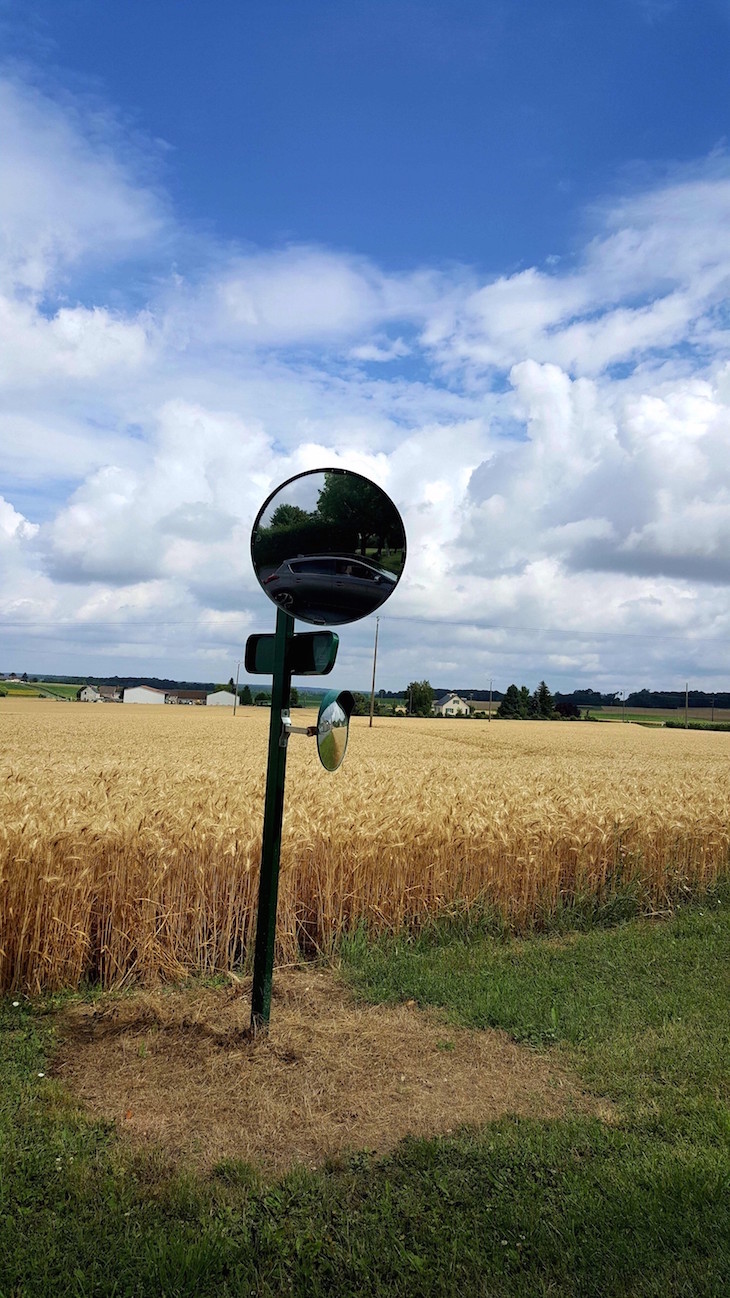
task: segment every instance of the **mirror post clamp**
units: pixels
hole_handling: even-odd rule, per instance
[[[313,737],[317,735],[317,726],[312,726],[304,727],[294,726],[291,724],[290,711],[287,707],[281,710],[281,717],[282,729],[279,741],[279,747],[286,748],[290,734],[302,734],[308,737]]]

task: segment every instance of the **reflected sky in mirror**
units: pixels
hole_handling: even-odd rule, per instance
[[[399,512],[386,493],[368,479],[348,471],[325,469],[302,474],[281,486],[263,505],[252,534],[252,559],[260,585],[275,604],[297,618],[316,625],[336,625],[354,621],[380,608],[393,592],[404,568],[406,551],[405,531]]]

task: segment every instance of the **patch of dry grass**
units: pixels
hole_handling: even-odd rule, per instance
[[[251,980],[242,980],[228,991],[171,989],[109,996],[95,1006],[77,1005],[66,1013],[61,1030],[62,1044],[52,1069],[94,1115],[113,1120],[124,1137],[136,1145],[160,1147],[171,1160],[195,1164],[207,1170],[223,1159],[240,1159],[277,1174],[296,1163],[313,1166],[352,1150],[389,1151],[406,1135],[429,1136],[483,1123],[506,1114],[557,1118],[570,1110],[610,1116],[607,1108],[583,1094],[575,1080],[548,1059],[510,1041],[505,1033],[453,1027],[409,1004],[391,1008],[355,1004],[329,971],[302,968],[279,971],[274,986],[276,1029],[269,1037],[247,1040]]]
[[[299,952],[330,951],[339,935],[365,920],[374,930],[419,924],[459,906],[492,905],[515,927],[526,927],[578,896],[608,899],[618,888],[635,887],[648,909],[665,910],[679,898],[709,886],[727,869],[730,846],[728,735],[586,724],[379,719],[373,728],[356,718],[345,765],[333,776],[320,769],[312,742],[294,737],[290,744],[278,925],[278,958],[291,959]],[[68,704],[5,700],[0,702],[0,988],[58,988],[96,977],[106,987],[222,971],[239,966],[251,943],[255,921],[268,720],[266,709],[242,709],[236,718],[214,709]]]

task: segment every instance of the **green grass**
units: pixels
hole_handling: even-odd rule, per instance
[[[539,1048],[554,1046],[593,1090],[628,1104],[632,1115],[668,1101],[675,1117],[681,1106],[718,1102],[726,1112],[730,1096],[730,891],[726,887],[696,906],[679,912],[669,923],[637,919],[614,928],[595,927],[586,932],[515,939],[506,934],[497,939],[478,925],[437,926],[416,938],[388,937],[369,944],[361,931],[343,949],[345,976],[359,995],[382,1003],[408,999],[443,1008],[448,1019],[469,1027],[502,1027],[515,1039]]]
[[[594,721],[618,723],[622,722],[656,726],[660,727],[664,725],[666,720],[666,714],[657,712],[640,712],[627,709],[624,717],[619,710],[618,713],[592,709],[585,709],[584,714],[588,719]]]
[[[44,696],[52,696],[63,699],[72,700],[76,700],[78,692],[81,687],[77,685],[61,684],[56,683],[38,682],[39,689],[42,690]]]
[[[708,1298],[730,1293],[730,891],[726,890],[660,924],[631,920],[615,927],[519,940],[467,921],[439,926],[413,940],[392,937],[369,944],[360,932],[342,950],[342,973],[359,995],[374,1001],[409,999],[440,1007],[446,1019],[475,1027],[500,1026],[533,1049],[551,1051],[615,1106],[615,1119],[509,1120],[432,1141],[407,1140],[387,1159],[359,1156],[316,1172],[297,1172],[266,1186],[247,1167],[227,1160],[210,1179],[176,1173],[152,1149],[135,1156],[123,1152],[109,1127],[89,1121],[46,1073],[57,1002],[0,1002],[0,1295],[266,1295],[485,1295]]]
[[[4,681],[0,683],[0,688],[10,697],[28,697],[37,698],[42,697],[75,700],[80,687],[76,685],[51,683],[41,681],[25,682],[10,682]]]
[[[730,722],[704,720],[690,720],[685,727],[684,721],[676,720],[666,720],[665,725],[671,729],[678,729],[683,728],[695,730],[730,731]]]
[[[672,709],[644,709],[627,707],[623,710],[620,706],[597,708],[582,708],[581,712],[588,720],[618,722],[632,722],[648,726],[662,726],[666,725],[670,728],[685,728],[685,713],[683,707]],[[730,715],[728,710],[707,708],[688,709],[688,729],[730,729]]]

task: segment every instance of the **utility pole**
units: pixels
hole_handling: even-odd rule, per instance
[[[688,682],[686,682],[685,691],[685,728],[688,728]]]
[[[711,721],[714,722],[715,697],[714,693],[712,698],[711,717]]]
[[[379,623],[380,618],[376,616],[376,622],[374,648],[372,678],[370,705],[369,726],[372,727],[373,723],[374,703],[376,671]]]
[[[238,686],[239,680],[240,660],[236,660],[236,672],[234,696],[233,715],[235,718],[238,701]]]
[[[622,722],[626,723],[625,722],[625,712],[626,690],[622,689],[621,693],[622,705]]]
[[[491,724],[492,704],[492,689],[493,681],[490,677],[489,692],[489,701],[488,720]]]

